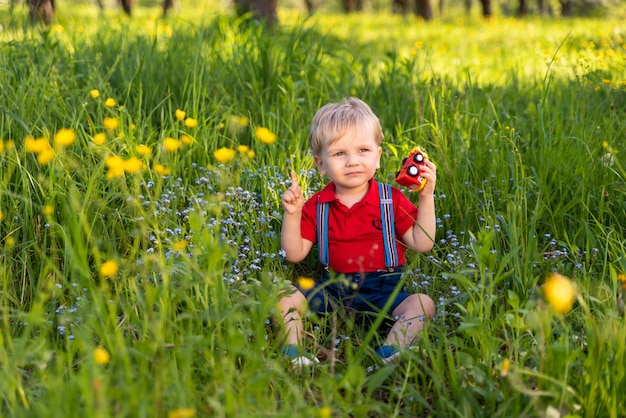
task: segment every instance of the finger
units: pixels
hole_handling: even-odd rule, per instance
[[[292,186],[299,187],[298,180],[297,176],[295,171],[291,171],[291,176]]]

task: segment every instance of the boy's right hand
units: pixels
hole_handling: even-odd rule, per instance
[[[301,188],[299,186],[297,177],[295,171],[291,171],[291,178],[292,184],[282,196],[281,201],[286,214],[293,214],[301,211],[305,203]]]

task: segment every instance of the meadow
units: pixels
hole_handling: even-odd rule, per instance
[[[428,23],[374,11],[346,16],[323,10],[309,18],[296,9],[280,9],[281,25],[270,30],[224,9],[189,3],[162,20],[157,7],[139,6],[131,19],[112,7],[100,15],[94,5],[74,4],[63,2],[51,27],[29,25],[24,8],[0,8],[0,286],[0,416],[129,417],[483,417],[620,417],[626,409],[626,321],[623,314],[626,289],[626,61],[626,28],[624,14],[600,19],[494,18],[487,21],[460,13]],[[416,144],[426,149],[438,168],[436,196],[438,231],[432,253],[409,255],[403,287],[427,293],[437,302],[437,314],[402,361],[369,372],[380,337],[374,328],[363,329],[342,311],[325,318],[307,317],[307,347],[323,360],[317,368],[294,371],[280,354],[280,343],[271,322],[278,293],[300,277],[317,277],[315,254],[296,267],[282,260],[280,248],[281,196],[294,169],[308,197],[325,184],[308,151],[307,137],[310,120],[321,105],[349,96],[363,98],[380,117],[385,135],[379,180],[392,182],[403,158]],[[546,276],[560,274],[574,287],[574,306],[543,290]]]

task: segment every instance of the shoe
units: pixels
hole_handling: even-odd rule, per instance
[[[307,350],[303,350],[295,345],[290,344],[282,349],[283,354],[290,359],[290,362],[293,367],[299,369],[305,367],[310,367],[321,362],[313,355]]]
[[[393,346],[389,346],[385,345],[376,350],[379,359],[379,363],[370,366],[366,369],[369,374],[377,370],[382,366],[393,364],[399,361],[402,355],[405,350],[415,350],[418,348],[414,346],[405,347],[401,349],[397,347]]]

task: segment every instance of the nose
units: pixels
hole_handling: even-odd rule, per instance
[[[353,154],[348,154],[346,160],[346,166],[353,166],[358,164],[358,160],[356,156]]]

